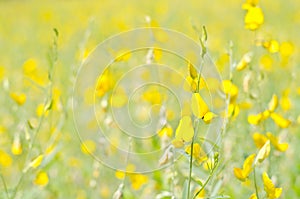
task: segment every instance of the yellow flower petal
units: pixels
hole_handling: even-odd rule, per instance
[[[206,124],[209,124],[213,118],[217,117],[217,115],[212,112],[208,112],[204,115],[203,120]]]
[[[229,80],[223,80],[222,85],[222,89],[221,87],[222,91],[227,95],[225,96],[230,96],[230,101],[233,102],[236,100],[238,93],[239,90],[238,87]]]
[[[179,123],[179,124],[176,130],[175,137],[175,138],[180,140],[180,139],[184,141],[185,142],[190,142],[192,139],[194,135],[194,129],[193,127],[191,118],[188,116],[183,116]]]
[[[283,152],[287,150],[288,148],[288,143],[279,143],[279,142],[278,138],[271,133],[272,132],[267,132],[266,134],[267,136],[270,140],[272,144],[277,150]]]
[[[44,155],[39,155],[39,156],[34,159],[34,160],[30,162],[29,166],[33,168],[37,168],[39,165],[40,167],[40,165],[42,162],[44,158]]]
[[[280,127],[282,128],[286,128],[289,127],[290,123],[291,123],[290,121],[286,119],[282,116],[279,114],[275,113],[271,113],[271,117],[276,124]]]
[[[268,109],[270,112],[274,112],[274,111],[278,105],[278,99],[277,95],[273,94],[272,98],[268,105]]]
[[[262,162],[269,156],[270,152],[270,140],[267,140],[263,147],[260,149],[255,159],[255,163],[254,164],[260,163]]]
[[[258,114],[254,115],[256,114],[250,114],[248,117],[248,121],[249,123],[254,125],[258,125],[262,119],[262,114],[260,113]]]
[[[199,118],[203,119],[205,114],[210,111],[209,110],[209,109],[206,103],[202,98],[199,93],[193,93],[191,103],[191,108],[194,115]]]
[[[173,131],[172,127],[169,125],[165,125],[158,133],[159,136],[161,137],[165,136],[172,137]]]
[[[248,53],[244,54],[242,58],[238,64],[237,63],[236,70],[240,71],[244,69],[248,66],[251,61],[252,55],[252,53]]]
[[[26,102],[26,95],[23,93],[18,93],[12,92],[11,94],[10,92],[10,97],[19,105],[21,106],[22,105]]]
[[[247,10],[247,12],[244,19],[245,27],[247,29],[251,30],[255,30],[259,28],[264,22],[264,16],[262,11],[260,7],[257,7],[249,6]]]
[[[262,176],[263,179],[264,189],[267,194],[267,197],[271,199],[274,199],[279,198],[282,192],[282,188],[275,188],[274,184],[273,183],[266,172],[264,172]]]
[[[268,139],[265,135],[255,132],[252,137],[253,137],[254,142],[257,147],[258,148],[260,148],[258,149],[262,148]]]
[[[48,174],[46,172],[43,171],[39,172],[36,176],[35,181],[34,179],[34,184],[35,184],[39,186],[45,186],[47,185],[49,181]]]
[[[96,148],[96,143],[92,140],[86,140],[82,142],[81,147],[81,151],[85,154],[90,154],[95,152]]]

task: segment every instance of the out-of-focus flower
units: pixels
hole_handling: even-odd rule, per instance
[[[0,148],[0,166],[6,167],[10,167],[13,161],[9,154],[7,154],[4,150],[3,152]]]
[[[48,174],[46,172],[42,171],[38,172],[35,179],[34,180],[34,184],[40,186],[46,186],[48,184],[49,180]]]
[[[271,132],[267,132],[266,134],[267,136],[270,140],[273,146],[279,151],[283,152],[287,150],[289,145],[287,144],[289,143],[279,143],[278,137],[274,136]]]
[[[81,151],[85,154],[90,154],[95,152],[96,148],[96,143],[92,140],[86,140],[82,142],[81,147]]]
[[[290,126],[289,125],[292,123],[290,121],[286,119],[281,115],[277,113],[274,112],[273,114],[272,112],[270,116],[277,125],[282,128],[286,128]]]
[[[11,150],[12,154],[17,155],[23,154],[22,153],[22,147],[20,137],[17,133],[14,137],[13,143],[11,147]]]
[[[266,136],[257,132],[255,132],[252,137],[257,148],[260,148],[258,149],[262,148],[268,139]]]
[[[0,66],[0,82],[2,80],[5,74],[5,70],[4,66]]]
[[[40,155],[38,156],[29,163],[29,167],[36,168],[41,165],[42,162],[44,158],[44,155]]]
[[[274,112],[278,105],[278,99],[277,95],[273,94],[273,95],[268,105],[268,109],[270,112]]]
[[[221,90],[225,93],[227,97],[230,97],[230,102],[235,102],[236,99],[238,95],[239,90],[238,87],[229,80],[223,80]]]
[[[172,137],[173,131],[172,127],[171,126],[167,124],[168,125],[166,125],[161,129],[158,131],[158,135],[161,137],[165,136],[170,137]]]
[[[259,151],[255,159],[254,164],[261,163],[269,156],[270,152],[270,140],[267,140],[265,144],[263,146]]]
[[[242,169],[240,168],[234,168],[234,174],[238,180],[239,179],[241,181],[245,181],[248,177],[252,171],[253,169],[253,164],[256,154],[253,154],[249,155],[246,159],[243,164],[243,168]]]
[[[245,27],[245,28],[253,31],[258,29],[264,22],[264,16],[261,8],[256,6],[249,6],[244,8],[248,11],[247,12],[244,19]]]
[[[240,71],[244,69],[248,66],[251,61],[252,57],[252,53],[251,52],[247,52],[249,53],[244,54],[242,58],[238,64],[237,63],[236,70]]]
[[[287,111],[291,109],[292,105],[291,101],[289,97],[290,89],[288,88],[284,90],[282,96],[280,100],[280,104],[281,108],[285,111]]]
[[[251,199],[257,199],[256,193],[254,193],[248,198]]]
[[[12,92],[11,91],[10,96],[18,105],[22,106],[26,101],[26,95],[24,93],[20,93]]]
[[[275,40],[269,40],[271,41],[267,41],[263,42],[263,47],[267,49],[270,53],[275,53],[279,52],[280,46],[279,42]]]
[[[199,164],[206,160],[207,160],[207,156],[203,149],[201,148],[200,144],[196,143],[194,143],[193,146],[193,157]],[[190,155],[191,155],[191,145],[190,145],[185,148],[185,152]]]
[[[282,192],[282,188],[276,188],[266,172],[265,171],[262,175],[264,187],[264,189],[266,193],[268,198],[271,199],[275,199],[280,197]]]

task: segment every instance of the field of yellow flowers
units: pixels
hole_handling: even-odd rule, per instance
[[[271,0],[197,0],[181,1],[177,0],[143,1],[136,0],[120,1],[113,0],[25,1],[1,0],[0,5],[0,174],[0,199],[61,198],[87,199],[100,198],[128,199],[143,198],[148,199],[187,198],[246,198],[255,199],[300,198],[300,158],[297,154],[300,150],[300,69],[299,64],[300,2],[296,0],[277,1]]]

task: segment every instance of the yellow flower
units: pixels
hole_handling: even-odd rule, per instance
[[[238,64],[237,63],[236,70],[240,71],[244,69],[248,66],[251,61],[252,55],[253,54],[249,52],[249,53],[244,54],[242,58]]]
[[[39,186],[46,186],[48,184],[49,180],[48,174],[46,172],[42,171],[40,171],[36,176],[35,181],[34,179],[34,184],[38,185]]]
[[[257,125],[260,123],[263,117],[264,116],[260,113],[258,114],[254,115],[256,114],[250,114],[248,117],[248,121],[250,124]]]
[[[148,182],[148,177],[146,175],[140,174],[130,174],[129,176],[130,182],[131,180],[131,185],[134,190],[139,190],[141,187],[142,186]]]
[[[269,156],[270,152],[270,140],[267,140],[265,144],[263,146],[259,151],[255,159],[254,164],[261,163]]]
[[[257,132],[255,132],[252,137],[253,137],[254,142],[258,149],[259,147],[259,149],[262,148],[268,139],[266,136]]]
[[[86,140],[82,142],[81,147],[81,151],[85,154],[91,154],[95,152],[96,148],[96,143],[92,140]]]
[[[29,166],[33,168],[37,168],[39,165],[40,167],[40,165],[42,162],[44,158],[44,155],[40,155],[37,157],[29,163]]]
[[[199,93],[193,93],[191,103],[191,108],[194,115],[199,118],[203,119],[205,115],[205,114],[209,112],[209,109],[206,103],[200,95]]]
[[[204,161],[208,159],[207,158],[206,154],[199,144],[198,143],[194,143],[193,146],[193,157],[199,164]],[[185,152],[190,155],[191,155],[191,145],[190,145],[185,148]]]
[[[283,152],[287,150],[289,145],[287,144],[289,143],[279,143],[278,137],[274,136],[271,132],[267,132],[266,134],[267,136],[270,140],[273,146],[279,151]]]
[[[260,59],[260,64],[261,68],[267,70],[267,71],[271,71],[273,66],[273,62],[274,62],[272,58],[269,54],[267,54],[263,55]]]
[[[239,105],[234,103],[230,103],[228,107],[228,113],[226,117],[230,118],[231,117],[234,119],[237,117],[240,111]]]
[[[98,97],[103,97],[109,90],[113,88],[115,81],[114,83],[114,78],[112,74],[108,71],[110,70],[105,70],[102,75],[99,76],[97,81],[96,84],[96,93]]]
[[[271,113],[271,117],[276,124],[280,127],[283,128],[287,128],[290,124],[291,122],[290,121],[286,119],[282,116],[279,114],[275,113]]]
[[[5,74],[5,70],[4,66],[0,66],[0,82],[2,80]]]
[[[278,105],[278,99],[277,95],[273,94],[272,98],[268,105],[268,109],[270,112],[274,112]]]
[[[173,133],[173,129],[172,128],[170,125],[165,125],[162,129],[158,131],[158,135],[161,137],[165,136],[170,137],[171,137]]]
[[[222,86],[221,90],[225,93],[227,97],[230,97],[230,102],[234,102],[236,100],[238,93],[238,87],[229,80],[223,80],[222,85]]]
[[[183,116],[181,120],[180,121],[175,133],[175,138],[172,142],[173,145],[177,148],[179,148],[183,146],[185,142],[189,142],[193,140],[192,139],[194,135],[194,129],[193,127],[191,118],[188,116]]]
[[[11,91],[10,96],[17,104],[21,106],[22,105],[26,102],[26,95],[24,93],[20,93],[12,92]]]
[[[12,163],[12,158],[8,155],[10,154],[7,154],[4,150],[3,152],[0,148],[0,166],[6,167],[10,167]]]
[[[149,89],[144,92],[142,96],[144,100],[148,102],[153,105],[158,104],[162,104],[163,100],[164,100],[164,96],[160,93],[157,87],[149,87]]]
[[[13,143],[11,149],[12,154],[17,155],[23,154],[22,153],[22,146],[21,144],[19,135],[18,135],[14,136],[14,138]]]
[[[285,111],[287,111],[291,109],[292,104],[289,98],[290,89],[288,88],[283,91],[282,98],[280,100],[280,104],[281,108]]]
[[[279,52],[280,46],[278,41],[274,40],[269,40],[271,41],[267,41],[263,42],[263,47],[267,49],[270,53],[275,53]]]
[[[282,42],[280,46],[280,53],[282,57],[288,57],[293,54],[294,50],[294,45],[290,42]]]
[[[279,198],[282,192],[282,188],[276,188],[266,172],[264,172],[262,176],[263,179],[264,189],[266,193],[268,198],[270,199],[274,199]]]
[[[244,19],[245,27],[245,28],[253,31],[254,30],[258,29],[264,22],[264,16],[262,11],[260,7],[256,7],[250,6],[247,8],[247,12]]]
[[[254,159],[256,154],[252,154],[248,156],[244,162],[242,170],[241,168],[234,168],[234,175],[235,175],[238,180],[239,178],[239,180],[244,182],[247,179],[251,172],[252,172]]]
[[[251,199],[257,199],[256,193],[254,193],[248,198]]]

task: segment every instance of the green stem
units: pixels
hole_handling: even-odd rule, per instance
[[[218,165],[218,162],[217,162],[212,169],[210,173],[208,178],[207,178],[205,182],[199,191],[197,191],[197,192],[193,197],[193,199],[195,199],[201,192],[206,186],[211,179],[214,173],[214,172]]]
[[[253,169],[254,182],[256,194],[257,199],[259,199],[258,189],[256,179],[255,166]]]
[[[189,167],[189,171],[188,186],[188,193],[187,198],[189,199],[190,195],[190,188],[192,176],[193,162],[193,149],[194,141],[194,137],[193,137],[191,145],[190,160]]]
[[[0,176],[4,187],[7,198],[10,199],[7,187],[5,180],[2,175],[1,173]]]

